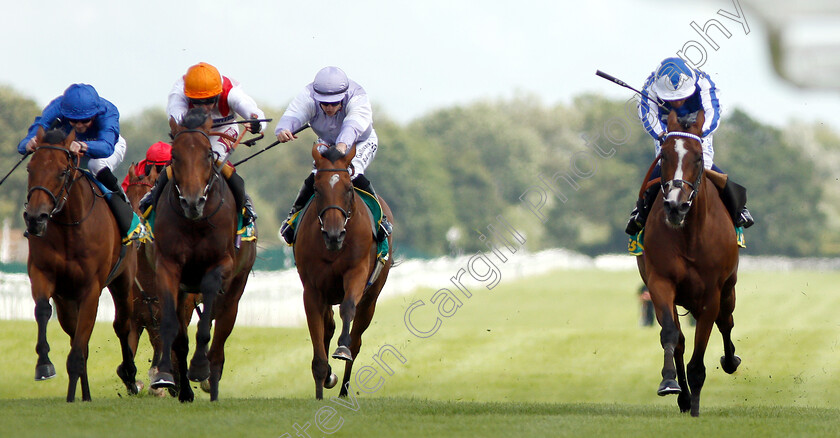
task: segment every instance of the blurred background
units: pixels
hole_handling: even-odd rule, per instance
[[[15,147],[41,109],[73,82],[88,82],[121,110],[122,133],[130,148],[117,176],[121,179],[152,143],[168,139],[165,106],[168,90],[189,66],[203,60],[241,83],[273,120],[266,139],[255,148],[238,150],[230,159],[235,162],[270,144],[273,130],[287,103],[326,65],[338,65],[370,93],[381,146],[367,175],[394,210],[398,250],[403,256],[428,258],[487,250],[479,235],[500,215],[526,237],[528,251],[563,248],[589,255],[624,252],[627,241],[623,229],[653,155],[652,143],[632,114],[632,92],[597,77],[595,71],[601,69],[638,88],[663,58],[682,55],[711,75],[721,91],[724,119],[715,137],[716,163],[749,191],[749,206],[758,223],[747,231],[747,255],[779,255],[795,257],[840,257],[840,5],[820,0],[798,2],[737,0],[672,3],[658,0],[571,2],[518,1],[450,2],[295,2],[256,1],[233,5],[222,1],[119,3],[97,0],[70,4],[47,0],[47,6],[16,2],[5,8],[12,19],[1,29],[7,66],[0,71],[0,170],[4,175],[20,158]],[[239,167],[260,214],[261,254],[257,269],[271,270],[290,266],[276,232],[310,167],[311,131],[294,142],[279,146]],[[26,249],[21,230],[27,175],[22,165],[0,188],[0,269],[22,270]],[[548,196],[538,215],[527,205],[537,203],[535,188],[552,179],[563,196]]]

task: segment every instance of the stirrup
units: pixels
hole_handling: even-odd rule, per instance
[[[387,217],[383,216],[382,220],[380,221],[380,225],[377,230],[377,234],[376,238],[377,242],[381,242],[385,240],[389,236],[392,234],[393,227],[391,223],[388,221]]]

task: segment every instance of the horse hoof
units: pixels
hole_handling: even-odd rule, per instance
[[[143,384],[141,381],[137,381],[134,379],[134,375],[129,375],[129,373],[125,371],[125,368],[121,363],[117,368],[116,372],[126,387],[130,395],[134,395],[138,394],[141,389],[142,391]]]
[[[345,346],[339,346],[332,355],[332,358],[348,361],[353,361],[353,358],[349,348]]]
[[[200,382],[200,387],[202,391],[206,393],[210,393],[211,391],[211,386],[209,380],[210,379],[207,379]]]
[[[330,373],[330,374],[327,378],[324,383],[324,388],[329,389],[334,388],[337,383],[338,379],[336,374],[334,373]]]
[[[138,380],[135,382],[136,394],[138,394],[144,389],[145,385],[143,381]]]
[[[657,392],[658,396],[664,396],[673,394],[677,394],[681,393],[681,388],[676,380],[672,379],[664,379],[661,383]]]
[[[164,388],[168,389],[170,388],[174,388],[176,384],[172,374],[163,372],[158,372],[155,377],[151,382],[150,387],[155,390]]]
[[[721,368],[728,374],[734,373],[737,369],[741,362],[741,358],[734,354],[732,364],[727,363],[725,355],[720,358]]]
[[[46,380],[56,377],[56,372],[54,366],[51,362],[47,364],[38,365],[36,366],[35,381],[41,381]]]
[[[209,379],[210,375],[210,369],[209,362],[206,362],[202,365],[191,365],[188,371],[188,377],[190,381],[197,382],[201,382]]]

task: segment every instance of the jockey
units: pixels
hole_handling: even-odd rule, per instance
[[[296,138],[293,132],[308,123],[319,138],[317,142],[327,145],[335,145],[340,152],[345,153],[351,147],[356,147],[357,151],[352,162],[353,170],[352,179],[354,186],[377,197],[370,181],[364,175],[365,169],[369,166],[376,154],[378,146],[378,139],[373,126],[371,105],[366,91],[356,82],[348,79],[344,71],[337,67],[325,67],[316,74],[314,81],[306,86],[292,101],[279,121],[275,130],[278,141],[285,143]],[[314,175],[317,170],[313,169],[311,174],[306,178],[289,214],[280,231],[287,243],[293,243],[294,231],[288,221],[297,212],[302,209],[314,193]],[[377,233],[377,241],[381,242],[392,232],[392,226],[384,215]]]
[[[158,173],[160,173],[163,167],[169,164],[171,157],[171,145],[164,142],[156,142],[147,149],[145,159],[140,161],[135,167],[135,171],[136,175],[149,175],[152,166],[158,166]],[[123,192],[127,190],[129,183],[129,175],[127,175],[121,185]]]
[[[705,120],[701,136],[702,140],[704,167],[720,173],[725,173],[714,164],[713,133],[718,128],[721,116],[721,110],[718,98],[719,92],[710,77],[704,72],[691,68],[680,57],[665,58],[647,79],[641,93],[641,99],[638,105],[639,116],[645,129],[654,140],[655,156],[659,155],[663,138],[667,132],[667,120],[671,110],[675,111],[680,121],[684,123],[693,123],[699,110],[704,110]],[[638,201],[632,212],[625,232],[632,236],[637,234],[643,227],[660,185],[654,183]],[[745,199],[745,190],[736,184],[727,182],[721,194],[725,204],[738,204],[737,198]],[[746,206],[742,206],[737,218],[733,217],[736,227],[748,228],[755,223]],[[661,173],[658,163],[651,174],[651,180],[659,178]]]
[[[123,161],[126,150],[126,142],[120,135],[119,110],[109,101],[100,97],[93,86],[86,84],[72,84],[64,91],[63,95],[56,98],[47,105],[40,116],[36,117],[26,136],[18,145],[18,151],[22,154],[33,152],[36,145],[35,137],[39,127],[47,130],[57,127],[67,133],[74,129],[76,133],[75,141],[70,145],[71,152],[80,153],[88,159],[87,167],[106,188],[116,195],[105,197],[115,216],[125,236],[134,214],[127,200],[113,171]]]
[[[213,65],[202,62],[190,67],[185,75],[176,81],[168,96],[167,114],[179,124],[190,109],[202,106],[211,116],[214,124],[234,121],[237,114],[244,118],[261,119],[265,117],[264,112],[259,109],[254,99],[245,93],[238,82],[222,75]],[[230,187],[234,195],[238,212],[246,209],[242,219],[245,225],[254,221],[257,217],[250,198],[245,192],[244,180],[233,169],[231,165],[225,164],[231,171],[223,171]],[[224,163],[233,145],[227,139],[217,136],[211,136],[211,147],[219,163]],[[168,180],[166,172],[162,172],[153,189],[140,202],[141,211],[145,212],[151,204],[156,204],[160,192],[159,187],[164,187]],[[240,129],[238,124],[218,126],[218,131],[235,138],[239,136]],[[267,123],[254,121],[244,128],[255,134],[266,127]]]

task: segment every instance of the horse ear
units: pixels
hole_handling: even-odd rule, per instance
[[[210,115],[209,113],[208,113],[206,118],[202,127],[205,131],[209,132],[212,130],[213,124],[213,119]]]
[[[681,126],[678,120],[677,116],[676,111],[672,110],[669,114],[667,121],[667,130],[670,132],[679,131],[681,130]]]
[[[170,136],[174,137],[175,133],[176,135],[179,127],[174,117],[170,117],[169,120],[170,132]]]
[[[36,142],[36,144],[40,144],[45,134],[45,131],[43,127],[39,125],[38,128],[35,138]]]
[[[136,178],[137,174],[136,176],[135,166],[136,166],[134,162],[132,162],[129,167],[129,171],[128,172],[129,178]]]
[[[697,134],[699,136],[701,132],[702,133],[705,120],[705,114],[704,110],[700,109],[697,113],[696,119],[694,124],[693,127]]]
[[[76,132],[73,128],[67,136],[64,143],[68,148],[70,144],[76,140]]]
[[[323,157],[320,152],[319,147],[320,143],[316,142],[313,145],[312,152],[312,156],[316,163],[316,168],[318,162],[323,159]]]
[[[357,150],[355,146],[349,146],[345,156],[343,159],[343,163],[344,163],[349,166],[356,154]]]

